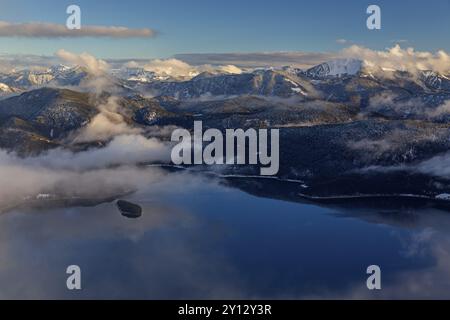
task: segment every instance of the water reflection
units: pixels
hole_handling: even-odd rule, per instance
[[[40,210],[18,210],[0,216],[0,298],[147,298],[151,299],[264,298],[406,298],[450,297],[450,253],[449,218],[447,212],[427,207],[416,209],[395,207],[379,209],[293,202],[293,198],[281,200],[281,195],[292,195],[292,190],[284,190],[277,185],[252,188],[234,185],[230,188],[213,181],[182,174],[172,174],[126,198],[143,206],[143,217],[133,221],[122,217],[113,203],[106,203],[95,207]],[[373,263],[382,267],[383,289],[379,292],[369,292],[365,286],[366,277],[365,268]],[[73,263],[82,268],[82,292],[67,291],[65,268]],[[262,197],[261,190],[271,191]]]

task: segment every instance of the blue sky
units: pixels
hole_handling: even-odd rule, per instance
[[[0,53],[50,55],[62,48],[75,52],[89,52],[101,58],[144,58],[167,57],[181,53],[263,52],[274,51],[308,51],[313,52],[336,51],[352,43],[375,49],[382,49],[392,46],[397,40],[408,40],[401,46],[411,46],[418,50],[434,51],[440,49],[450,51],[450,0],[410,1],[316,0],[312,1],[288,0],[269,1],[243,0],[194,0],[190,1],[182,0],[74,0],[70,1],[52,0],[3,0],[0,6],[0,21],[19,23],[32,22],[46,22],[64,24],[67,18],[66,7],[70,4],[77,4],[82,8],[82,25],[117,25],[133,28],[151,28],[160,32],[156,38],[119,39],[97,38],[53,39],[0,37]],[[382,10],[382,30],[370,31],[366,28],[366,7],[371,4],[378,4]],[[352,41],[344,45],[337,43],[337,38]]]

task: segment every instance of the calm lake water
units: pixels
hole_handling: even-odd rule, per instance
[[[450,298],[450,213],[433,209],[405,210],[340,209],[257,197],[236,189],[222,186],[212,181],[183,176],[183,178],[151,186],[126,198],[143,206],[143,218],[132,220],[122,217],[113,202],[87,208],[81,207],[40,210],[16,210],[0,216],[0,298],[59,298],[68,299],[91,298],[199,299],[238,298],[302,299],[313,298]],[[382,291],[369,291],[366,286],[366,268],[373,264],[380,265],[382,273]],[[80,265],[82,272],[82,291],[69,291],[66,287],[66,268],[70,265]]]

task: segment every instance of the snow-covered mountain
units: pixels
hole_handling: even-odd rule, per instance
[[[146,83],[148,82],[160,80],[168,80],[168,76],[159,76],[154,72],[146,70],[142,68],[124,68],[120,69],[114,69],[110,71],[111,75],[118,78],[122,80],[140,82]]]
[[[0,74],[0,82],[10,87],[23,88],[27,88],[35,86],[43,86],[48,84],[65,86],[66,85],[78,85],[82,79],[83,79],[89,74],[84,68],[76,66],[77,67],[69,67],[62,65],[53,66],[45,70],[22,70],[4,74]]]

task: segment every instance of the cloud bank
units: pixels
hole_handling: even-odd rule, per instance
[[[144,65],[144,69],[148,71],[152,71],[158,74],[164,74],[170,76],[176,77],[181,76],[194,76],[198,71],[187,63],[177,59],[167,59],[165,60],[157,59],[151,61]]]
[[[124,118],[120,113],[120,107],[118,103],[118,98],[114,96],[111,96],[106,103],[98,106],[99,113],[84,127],[81,130],[74,139],[74,142],[80,143],[81,142],[107,141],[113,137],[126,134],[138,134],[143,133],[141,129],[133,127],[127,124]]]
[[[12,23],[4,21],[0,21],[0,37],[13,37],[36,38],[68,38],[91,37],[129,38],[148,38],[155,37],[156,33],[154,30],[146,28],[140,29],[134,29],[118,26],[82,26],[80,30],[70,30],[64,25],[49,23],[36,22],[26,23]]]
[[[178,59],[170,58],[172,59],[158,59],[152,60],[142,66],[146,71],[150,71],[154,72],[159,75],[174,77],[191,78],[203,72],[216,73],[239,74],[244,71],[234,65],[221,65],[215,66],[208,64],[198,65],[196,66],[188,64],[188,63]],[[137,67],[140,65],[133,61],[125,64],[126,67]]]

